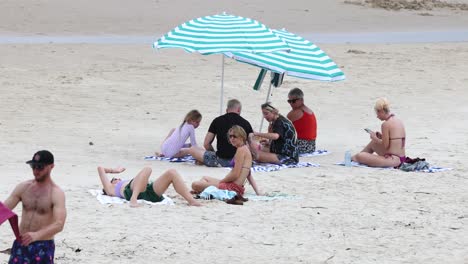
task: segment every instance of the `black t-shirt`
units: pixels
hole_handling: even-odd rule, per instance
[[[249,122],[238,114],[234,113],[227,113],[218,117],[213,120],[209,128],[208,132],[215,134],[217,141],[217,148],[216,155],[221,158],[226,159],[231,159],[235,156],[236,148],[230,144],[227,134],[229,129],[234,125],[238,125],[242,127],[248,135],[249,133],[253,133],[253,130]]]
[[[271,128],[273,133],[279,134],[279,138],[276,140],[272,140],[270,146],[270,152],[278,154],[285,155],[293,159],[297,162],[298,161],[297,140],[297,136],[296,131],[293,125],[289,120],[284,117],[280,115],[272,124]]]

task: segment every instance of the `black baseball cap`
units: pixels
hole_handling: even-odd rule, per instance
[[[42,150],[37,152],[33,155],[33,156],[31,160],[26,162],[28,164],[41,164],[46,165],[55,163],[54,162],[54,157],[52,153],[46,150]]]

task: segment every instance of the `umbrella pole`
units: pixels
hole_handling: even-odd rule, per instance
[[[268,102],[270,96],[272,85],[272,84],[270,81],[267,97],[265,103]],[[259,132],[261,132],[263,124],[263,119],[264,121],[263,115],[261,121],[260,125]]]
[[[223,86],[224,82],[224,56],[225,55],[221,54],[222,58],[222,69],[221,86],[220,103],[220,115],[222,115],[223,105],[223,92],[224,84]]]

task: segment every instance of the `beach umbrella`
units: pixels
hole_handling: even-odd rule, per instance
[[[276,73],[308,79],[323,81],[340,81],[345,79],[345,75],[326,53],[313,43],[299,36],[282,29],[283,30],[272,30],[276,35],[286,43],[290,49],[286,51],[276,51],[268,53],[258,53],[258,54],[243,52],[224,52],[225,55],[238,61],[250,64]],[[266,101],[268,101],[271,91],[271,81],[269,88]],[[258,79],[255,88],[259,86]],[[264,75],[264,72],[259,73]]]
[[[194,19],[180,25],[164,35],[153,44],[154,49],[171,48],[181,48],[190,53],[195,52],[205,55],[228,52],[241,52],[250,53],[271,52],[288,49],[287,44],[283,41],[267,27],[263,24],[253,19],[236,16],[224,13],[222,14],[202,17]],[[222,56],[222,70],[220,105],[220,114],[222,113],[223,103],[224,69],[224,56]]]
[[[283,29],[284,30],[272,30],[274,34],[284,41],[290,49],[286,51],[277,51],[257,54],[244,52],[224,52],[226,56],[233,58],[238,61],[243,62],[263,68],[271,71],[301,78],[325,81],[339,81],[345,79],[345,75],[326,53],[313,43]]]

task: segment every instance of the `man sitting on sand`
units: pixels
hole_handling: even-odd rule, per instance
[[[149,179],[153,170],[149,167],[144,167],[132,180],[124,180],[117,178],[108,179],[107,173],[122,173],[126,168],[110,168],[98,167],[98,173],[106,195],[123,198],[130,202],[130,207],[138,207],[137,199],[141,199],[152,202],[159,202],[164,200],[163,194],[168,188],[171,183],[174,187],[175,191],[183,197],[187,201],[190,206],[198,206],[202,205],[193,198],[189,190],[185,185],[181,177],[175,169],[169,169],[153,182],[149,184]]]
[[[5,206],[13,210],[21,200],[22,204],[22,214],[20,226],[21,241],[15,240],[12,247],[9,263],[53,263],[55,250],[54,235],[63,230],[66,217],[65,198],[64,192],[53,182],[50,175],[54,165],[54,159],[53,154],[46,150],[42,150],[35,153],[31,161],[25,162],[31,166],[34,177],[34,179],[25,181],[17,185],[10,196],[4,202]]]
[[[204,149],[200,147],[193,147],[180,150],[186,155],[189,154],[195,158],[199,162],[211,167],[216,167],[220,166],[225,167],[231,167],[231,161],[236,153],[236,149],[230,142],[228,138],[228,132],[231,127],[235,125],[242,127],[247,134],[253,133],[253,130],[250,124],[247,120],[240,116],[241,110],[241,103],[236,99],[229,100],[227,105],[226,114],[219,116],[212,121],[204,141]],[[214,150],[212,143],[216,136],[217,143],[217,151]]]

